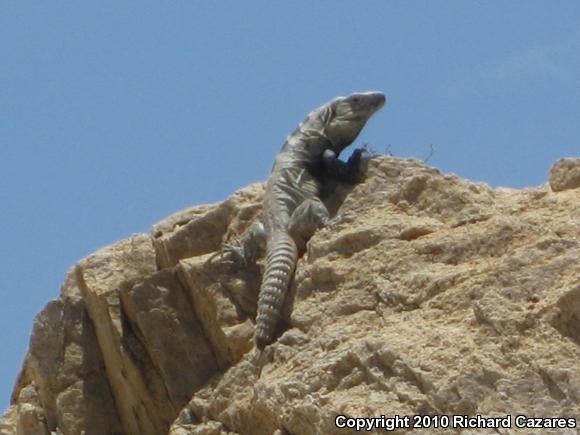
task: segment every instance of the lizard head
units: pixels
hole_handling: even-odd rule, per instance
[[[329,103],[326,121],[324,127],[324,134],[329,139],[336,149],[335,151],[340,152],[354,141],[370,117],[384,105],[386,101],[385,95],[380,92],[367,92],[363,93],[355,93],[349,96],[336,98]]]

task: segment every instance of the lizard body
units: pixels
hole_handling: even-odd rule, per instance
[[[272,342],[286,294],[293,276],[300,251],[304,250],[306,243],[315,231],[328,220],[328,211],[319,199],[322,179],[333,178],[352,183],[362,180],[370,154],[364,149],[358,148],[346,163],[338,159],[340,152],[354,141],[370,117],[385,104],[385,96],[378,92],[354,93],[347,97],[338,97],[311,112],[293,133],[289,135],[282,149],[276,158],[267,182],[263,204],[263,226],[255,227],[250,231],[252,237],[265,236],[266,242],[265,268],[259,295],[255,337],[256,346],[261,349]],[[242,252],[255,252],[256,242],[249,242],[247,238],[242,244]]]

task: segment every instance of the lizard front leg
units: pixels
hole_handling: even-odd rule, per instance
[[[316,230],[325,225],[328,221],[329,217],[329,213],[325,205],[317,198],[305,199],[295,210],[291,216],[288,228],[289,233],[295,241],[300,252],[303,252],[306,248],[306,244]]]
[[[224,244],[221,251],[222,254],[229,254],[230,260],[235,264],[241,267],[246,267],[255,263],[260,254],[265,251],[266,243],[266,234],[264,226],[261,222],[256,222],[248,229],[240,241],[236,244]]]
[[[368,163],[372,156],[370,152],[364,148],[356,148],[346,163],[340,160],[335,152],[329,148],[325,150],[322,157],[323,173],[323,177],[332,178],[351,184],[355,184],[360,182],[364,179],[368,167]]]

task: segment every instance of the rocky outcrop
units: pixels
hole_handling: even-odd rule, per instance
[[[417,161],[383,157],[372,160],[368,179],[351,191],[344,186],[326,201],[337,213],[330,225],[315,234],[298,266],[278,340],[258,355],[252,341],[261,265],[241,270],[215,255],[222,243],[237,240],[259,215],[263,187],[260,183],[243,189],[222,204],[194,207],[174,215],[154,226],[151,235],[139,234],[96,252],[70,269],[58,299],[49,303],[35,318],[29,351],[14,389],[12,404],[0,422],[0,434],[258,434],[334,434],[354,431],[335,427],[336,416],[359,417],[442,415],[560,417],[580,419],[580,191],[568,182],[565,189],[544,187],[520,190],[492,188],[446,175]],[[450,427],[436,433],[489,433]],[[544,429],[541,433],[577,433],[575,428]],[[398,433],[426,433],[414,428],[399,428]],[[526,428],[514,433],[540,433]]]
[[[555,192],[571,189],[576,189],[580,187],[580,158],[565,158],[557,161],[550,170],[550,175],[549,180],[551,188]]]

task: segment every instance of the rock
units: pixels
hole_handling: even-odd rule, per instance
[[[580,158],[564,158],[557,161],[550,170],[549,179],[550,186],[554,192],[558,192],[567,190],[580,188]]]
[[[315,233],[298,265],[277,341],[258,354],[252,340],[262,262],[242,269],[226,263],[215,252],[222,243],[236,241],[260,214],[263,185],[254,185],[240,191],[222,204],[194,207],[174,215],[153,226],[152,235],[136,235],[83,259],[70,271],[58,299],[49,303],[35,319],[30,348],[15,387],[10,407],[0,421],[0,434],[253,434],[348,434],[334,425],[337,415],[368,417],[430,415],[513,416],[574,418],[580,423],[580,225],[580,197],[569,187],[529,189],[495,189],[444,174],[417,161],[383,157],[371,160],[367,181],[353,188],[341,186],[326,200],[336,212],[329,226]],[[576,433],[576,429],[543,429],[541,433]],[[418,429],[401,428],[393,433],[425,433]],[[478,429],[463,429],[462,434],[483,433]],[[436,433],[460,433],[449,428]]]
[[[254,306],[252,311],[255,315],[259,282],[254,279],[252,289],[246,287],[244,281],[238,283],[243,289],[237,289],[236,283],[222,274],[212,278],[211,271],[211,265],[207,264],[208,256],[201,256],[181,261],[178,270],[178,274],[189,290],[194,313],[200,320],[207,338],[214,352],[219,368],[226,368],[239,361],[245,353],[251,349],[253,344],[253,325],[249,317],[249,313],[243,311],[244,301],[236,297],[236,295],[253,295]]]
[[[126,432],[146,434],[162,433],[174,411],[162,380],[155,371],[148,355],[154,349],[146,349],[139,339],[137,327],[129,323],[125,309],[121,302],[120,292],[124,286],[156,271],[154,250],[150,238],[145,235],[138,235],[103,249],[83,260],[77,266],[76,273],[89,315],[95,327],[98,343],[104,359],[107,374],[115,400],[119,417]]]
[[[181,284],[174,270],[163,270],[135,283],[121,292],[121,302],[125,310],[127,323],[136,326],[135,332],[142,346],[145,350],[155,371],[162,380],[169,399],[174,409],[182,409],[191,398],[191,392],[197,389],[219,369],[211,346],[207,339],[201,324],[195,315],[186,288]]]
[[[37,392],[34,384],[29,384],[20,391],[18,399],[18,419],[16,432],[18,433],[34,435],[48,435],[47,423],[45,414],[43,409]]]
[[[65,433],[81,433],[84,429],[87,434],[107,433],[114,434],[122,434],[122,428],[116,411],[101,352],[97,340],[93,323],[87,314],[86,306],[82,297],[74,270],[70,270],[62,290],[60,299],[51,302],[35,317],[30,344],[30,348],[11,401],[17,405],[17,434],[40,433],[50,434],[51,430],[55,431],[57,427]],[[42,421],[34,431],[31,425],[34,420]]]
[[[255,184],[237,192],[225,202],[217,205],[194,207],[171,216],[153,226],[152,234],[160,269],[174,266],[182,259],[217,251],[225,240],[229,232],[239,230],[238,226],[245,228],[250,221],[254,219],[260,208],[259,199],[263,193],[263,185]]]

